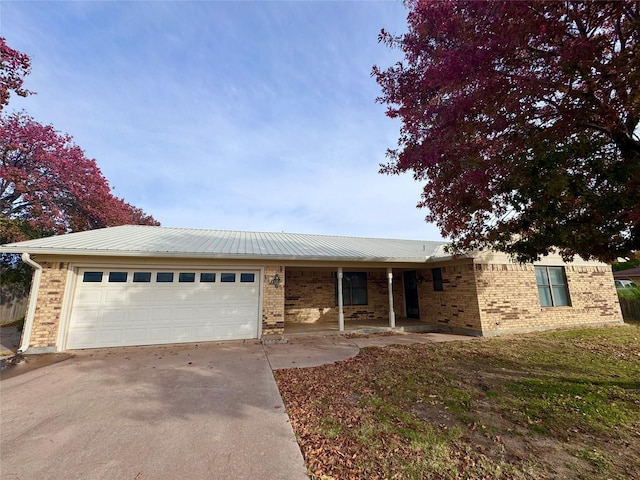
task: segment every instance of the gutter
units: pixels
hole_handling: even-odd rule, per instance
[[[42,272],[42,266],[31,259],[29,253],[22,253],[22,261],[33,268],[34,268],[35,272],[33,279],[30,295],[29,303],[24,326],[23,331],[21,344],[17,353],[22,354],[28,349],[34,320],[36,307]]]
[[[339,256],[335,255],[328,256],[296,254],[292,255],[280,254],[267,254],[253,253],[249,254],[237,253],[212,253],[168,251],[138,251],[98,250],[82,250],[55,248],[40,248],[31,252],[40,255],[47,255],[58,256],[67,258],[72,256],[93,257],[106,257],[172,259],[229,260],[295,262],[326,262],[343,263],[347,262],[362,263],[391,263],[414,264],[420,265],[432,261],[441,259],[434,255],[424,255],[412,257]],[[0,247],[0,253],[20,253],[19,248],[13,249],[5,245]]]

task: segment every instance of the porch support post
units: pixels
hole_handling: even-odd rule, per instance
[[[395,316],[393,298],[393,275],[392,268],[387,268],[388,285],[389,305],[389,324],[390,328],[395,328]]]
[[[343,270],[340,266],[337,273],[338,285],[338,302],[339,324],[339,331],[344,331],[344,322],[343,301],[343,290],[342,286],[343,282]]]

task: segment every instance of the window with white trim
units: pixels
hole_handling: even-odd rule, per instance
[[[534,266],[535,274],[541,306],[547,307],[560,306],[571,306],[565,271],[565,268],[560,266]]]

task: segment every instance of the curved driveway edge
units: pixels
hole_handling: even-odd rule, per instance
[[[321,335],[307,336],[299,335],[288,337],[287,343],[265,344],[264,348],[272,369],[299,368],[318,366],[345,360],[358,354],[360,348],[371,347],[382,347],[390,345],[424,343],[436,343],[448,341],[470,340],[478,337],[438,333],[395,333],[391,334],[343,335]]]
[[[54,479],[125,479],[136,480],[190,478],[197,479],[307,479],[303,460],[262,345],[256,341],[193,345],[179,345],[79,351],[68,360],[1,381],[1,426],[0,452],[3,480],[43,478]]]

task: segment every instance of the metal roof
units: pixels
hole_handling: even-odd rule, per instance
[[[640,266],[636,267],[619,271],[614,271],[613,274],[614,277],[619,278],[627,276],[640,276]]]
[[[232,231],[126,225],[37,239],[0,246],[0,252],[63,255],[86,255],[162,257],[228,258],[294,260],[339,260],[346,261],[421,262],[438,255],[444,245],[444,242],[332,236],[303,234]]]

